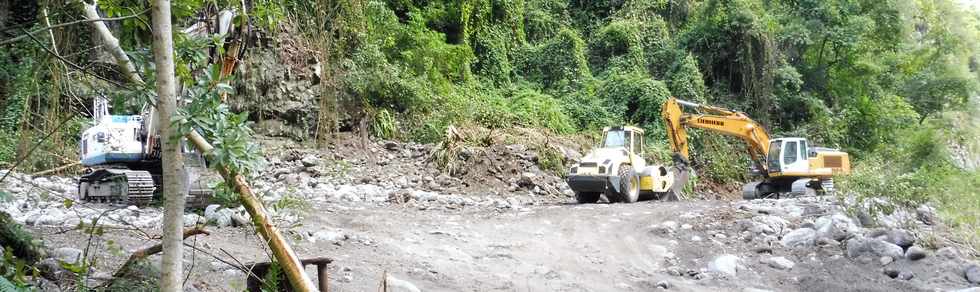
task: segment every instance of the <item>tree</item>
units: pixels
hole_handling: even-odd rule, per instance
[[[163,194],[165,207],[163,227],[163,249],[160,286],[161,291],[182,291],[182,242],[183,212],[185,205],[185,197],[183,183],[179,175],[184,168],[180,146],[180,139],[175,127],[172,127],[170,122],[176,111],[176,94],[170,0],[153,0],[152,5],[153,53],[156,70],[156,85],[157,99],[156,110],[161,140],[161,153],[163,172]]]

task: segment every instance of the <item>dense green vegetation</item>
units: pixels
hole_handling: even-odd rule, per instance
[[[963,9],[951,0],[698,0],[610,1],[508,0],[420,1],[413,0],[287,1],[250,1],[254,25],[275,37],[298,37],[319,53],[327,75],[322,91],[337,100],[320,104],[321,112],[337,117],[339,111],[363,112],[371,122],[371,132],[380,137],[435,142],[442,139],[449,125],[473,125],[490,128],[534,127],[560,134],[591,133],[603,126],[624,122],[648,128],[651,154],[667,152],[659,103],[670,96],[740,110],[766,125],[773,136],[804,136],[823,146],[839,147],[852,154],[857,173],[841,183],[845,189],[869,196],[888,196],[910,204],[931,200],[943,206],[977,206],[979,184],[976,171],[978,148],[977,110],[980,73],[980,22],[977,11]],[[117,105],[138,104],[128,97],[147,90],[116,86],[91,75],[113,77],[112,69],[82,74],[60,62],[39,46],[51,44],[43,33],[36,38],[0,46],[0,164],[8,165],[47,132],[54,131],[62,118],[71,120],[40,149],[50,155],[36,155],[25,168],[42,169],[65,163],[75,150],[74,136],[85,117],[70,117],[67,113],[83,113],[93,95],[115,96]],[[722,184],[745,181],[747,160],[740,142],[711,134],[693,133],[694,162],[705,179]],[[148,79],[153,77],[148,54],[149,36],[145,16],[121,21],[115,32]],[[93,44],[85,25],[56,29],[57,48],[67,59],[90,68],[112,67],[92,60],[86,52]],[[209,41],[177,37],[179,73],[187,84]],[[174,1],[176,24],[187,24],[204,6],[233,7],[238,1]],[[146,4],[138,1],[103,1],[100,7],[109,17],[144,11]],[[51,2],[51,23],[76,20],[77,7]],[[945,208],[959,222],[980,226],[975,211]],[[20,32],[8,28],[2,35],[6,39]],[[27,27],[44,25],[35,19]]]
[[[977,109],[980,24],[977,11],[965,10],[951,1],[782,0],[576,1],[535,0],[513,1],[424,1],[392,0],[384,1],[355,1],[332,12],[345,17],[323,25],[343,37],[331,46],[340,85],[334,89],[340,101],[383,112],[374,124],[386,125],[374,133],[409,133],[400,138],[429,142],[439,141],[450,124],[474,124],[490,128],[524,126],[548,129],[556,133],[594,133],[599,127],[619,123],[638,124],[648,129],[651,154],[667,152],[659,105],[669,96],[740,110],[766,125],[774,136],[804,136],[821,145],[840,148],[851,153],[857,173],[841,180],[845,191],[867,197],[888,197],[908,206],[931,200],[945,207],[951,218],[968,226],[980,226],[974,208],[955,208],[951,206],[978,206],[977,120],[969,118]],[[709,182],[732,183],[746,181],[747,158],[739,142],[712,134],[693,133],[694,163]],[[286,14],[310,15],[297,7],[287,7]],[[951,156],[951,146],[973,154]],[[389,122],[391,114],[401,123]]]

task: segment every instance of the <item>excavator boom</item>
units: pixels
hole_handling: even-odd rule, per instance
[[[704,129],[739,138],[747,143],[747,149],[753,161],[762,173],[766,173],[766,167],[765,159],[770,143],[770,136],[763,127],[743,113],[722,108],[704,105],[681,100],[672,97],[663,104],[662,115],[665,121],[668,139],[674,153],[678,154],[683,163],[689,162],[689,148],[686,127],[692,127]],[[693,109],[699,113],[685,113],[682,107]]]

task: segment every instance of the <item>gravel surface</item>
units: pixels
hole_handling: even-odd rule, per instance
[[[979,286],[977,259],[947,241],[934,239],[943,235],[942,224],[930,206],[899,210],[871,221],[860,213],[861,205],[831,197],[807,197],[776,200],[731,201],[701,200],[675,202],[645,201],[633,204],[576,204],[561,179],[537,168],[533,151],[514,145],[472,149],[464,165],[477,165],[470,172],[488,172],[493,160],[512,162],[495,174],[445,176],[431,164],[432,146],[373,141],[364,147],[353,144],[320,151],[284,144],[267,145],[268,165],[253,183],[269,211],[300,257],[331,257],[334,261],[329,270],[331,291],[374,291],[387,273],[389,286],[405,291],[647,291],[666,288],[671,291],[926,291],[966,289]],[[86,254],[96,263],[87,283],[96,285],[110,276],[133,251],[156,243],[162,214],[158,207],[134,207],[76,202],[73,178],[57,177],[32,177],[14,173],[0,187],[5,194],[0,208],[44,240],[52,259],[71,262]],[[198,251],[185,253],[185,269],[193,272],[188,283],[189,291],[242,291],[246,275],[232,265],[266,261],[270,258],[244,210],[213,205],[201,210],[189,210],[185,217],[186,225],[205,224],[212,234],[187,240]],[[73,227],[97,218],[106,228],[101,236],[92,236]]]

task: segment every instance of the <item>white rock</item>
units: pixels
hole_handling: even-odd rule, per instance
[[[790,232],[783,236],[780,242],[783,246],[788,247],[795,248],[810,247],[814,245],[816,235],[816,231],[810,228],[800,228]]]
[[[386,279],[388,285],[389,291],[396,292],[420,292],[422,291],[410,282],[393,277],[395,276],[388,275]]]
[[[311,237],[311,241],[315,242],[319,241],[322,242],[326,242],[335,244],[339,243],[348,239],[349,237],[344,231],[339,229],[333,230],[323,230],[315,232]]]
[[[210,223],[218,227],[223,227],[232,226],[233,221],[232,217],[233,213],[230,209],[224,208],[220,208],[216,210],[211,210],[211,212],[205,211],[205,217],[208,223]],[[207,208],[210,209],[211,205]]]
[[[656,225],[652,227],[653,230],[660,233],[667,234],[675,232],[678,227],[678,223],[674,221],[665,221],[660,224]]]
[[[833,239],[838,241],[842,241],[848,238],[849,236],[860,232],[860,228],[847,216],[838,213],[838,214],[829,215],[818,218],[814,224],[817,233],[817,237],[823,237]]]
[[[734,255],[729,254],[725,254],[717,257],[708,264],[708,270],[714,272],[725,274],[733,277],[737,275],[737,270],[741,268],[740,263],[741,259]]]
[[[761,216],[756,216],[751,219],[754,222],[759,223],[757,230],[749,230],[755,233],[776,234],[781,233],[781,231],[791,224],[786,220],[780,217],[771,215],[763,215]]]
[[[212,204],[205,207],[204,217],[212,217],[215,211],[222,207],[221,206],[216,204]]]
[[[789,260],[784,257],[770,257],[764,258],[759,262],[769,265],[771,267],[782,270],[788,270],[792,269],[795,265],[794,261]]]
[[[66,247],[62,247],[54,250],[50,256],[58,260],[66,263],[75,264],[79,263],[83,258],[83,251],[75,248]]]
[[[980,265],[976,264],[972,264],[967,266],[964,270],[964,276],[967,280],[969,282],[973,284],[980,284]]]
[[[233,212],[231,217],[234,225],[237,226],[247,226],[251,224],[252,224],[250,216],[247,212]]]
[[[184,215],[183,222],[184,227],[192,227],[198,224],[199,223],[206,223],[206,220],[201,216],[196,214],[190,213]]]
[[[879,263],[883,266],[885,266],[893,262],[894,262],[894,258],[886,256],[884,256],[879,258]]]

